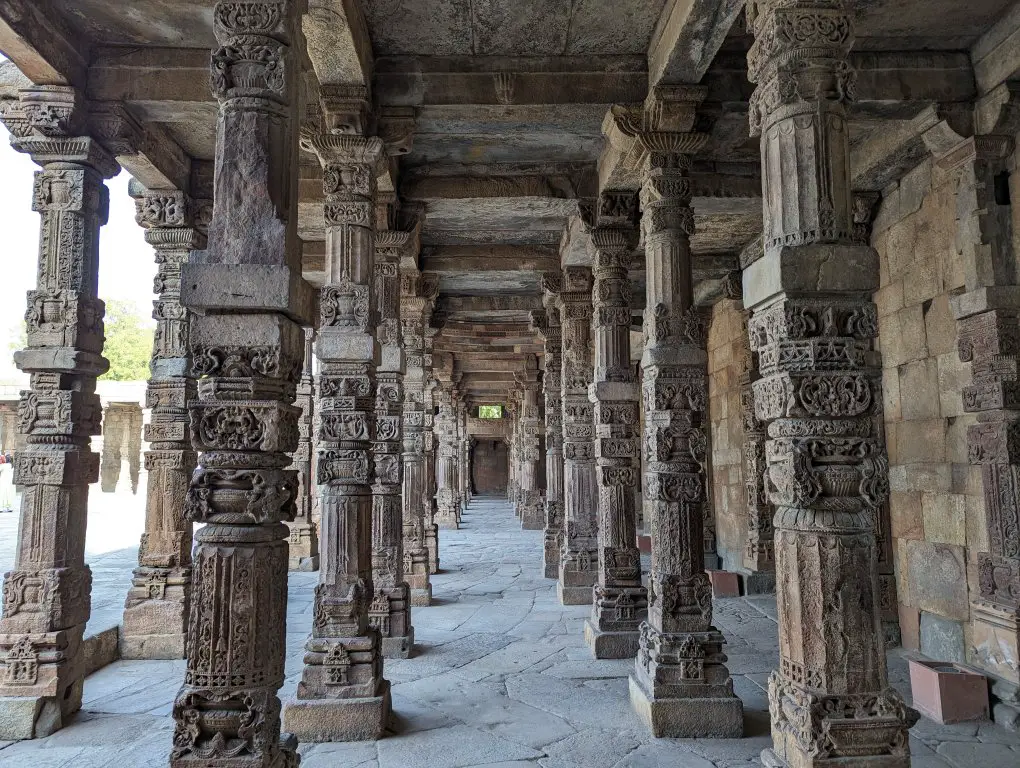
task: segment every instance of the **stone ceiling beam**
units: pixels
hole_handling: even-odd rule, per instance
[[[429,246],[422,254],[422,269],[442,276],[484,272],[524,271],[533,272],[553,271],[559,269],[559,259],[555,248],[547,246],[486,246]]]
[[[663,83],[700,83],[727,35],[744,7],[744,0],[669,0],[664,8],[652,37],[648,53],[649,85],[654,86]]]
[[[512,374],[517,372],[524,373],[527,369],[525,360],[520,358],[514,359],[504,359],[473,357],[462,358],[458,355],[455,360],[455,370],[466,374],[471,373]],[[494,380],[502,377],[494,376]]]
[[[437,310],[442,310],[450,313],[463,312],[522,312],[539,311],[543,309],[542,301],[540,296],[512,296],[440,296],[437,302]]]
[[[87,93],[89,98],[101,101],[126,102],[145,121],[170,123],[215,122],[219,108],[209,87],[209,50],[205,48],[181,48],[98,46],[93,49],[91,63],[88,70]]]
[[[84,86],[89,52],[84,36],[69,29],[63,22],[50,0],[32,0],[28,2],[0,2],[0,49],[35,85],[65,85]]]
[[[374,84],[376,99],[380,105],[413,106],[462,104],[492,105],[575,104],[605,104],[643,99],[648,83],[643,57],[633,56],[516,57],[432,57],[395,56],[378,58],[375,63]]]
[[[1014,3],[1002,18],[979,38],[971,49],[970,54],[978,90],[982,93],[987,93],[1003,82],[1020,76],[1020,4]]]
[[[373,64],[372,46],[367,25],[359,0],[309,0],[308,9],[302,18],[302,31],[306,40],[308,55],[320,84],[340,84],[370,87]]]

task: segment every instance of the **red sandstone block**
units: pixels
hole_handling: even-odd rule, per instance
[[[740,587],[738,573],[720,570],[707,570],[713,590],[713,597],[717,598],[736,597],[740,597]]]
[[[909,659],[911,685],[914,707],[925,716],[939,723],[948,724],[989,718],[988,684],[984,676],[956,663]]]
[[[637,543],[640,552],[645,553],[651,553],[651,536],[646,534],[639,534]]]

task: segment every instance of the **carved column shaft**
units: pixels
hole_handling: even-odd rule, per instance
[[[403,250],[411,245],[411,233],[391,231],[378,232],[376,242],[375,287],[379,305],[379,339],[381,346],[381,361],[377,369],[376,437],[373,447],[376,472],[373,493],[372,545],[374,598],[369,610],[370,624],[381,634],[383,655],[388,658],[408,658],[413,645],[413,629],[410,616],[410,592],[404,577],[402,486],[404,478],[402,463],[405,358],[400,324],[400,263]]]
[[[641,197],[646,269],[645,349],[642,357],[645,461],[644,490],[652,546],[648,618],[640,629],[640,645],[631,682],[631,700],[656,737],[739,737],[743,731],[742,703],[735,696],[722,649],[724,637],[712,624],[712,590],[705,570],[704,521],[707,503],[707,475],[705,468],[709,440],[706,324],[694,303],[690,238],[695,231],[690,178],[691,155],[704,146],[708,134],[693,132],[697,106],[705,96],[702,88],[673,86],[655,89],[646,102],[646,128],[635,137],[646,154]]]
[[[458,476],[457,415],[454,386],[449,384],[440,389],[437,394],[438,412],[436,417],[435,430],[438,443],[436,464],[437,502],[437,510],[436,521],[439,528],[456,529],[458,525],[459,505]]]
[[[849,143],[845,104],[853,95],[854,77],[847,59],[854,40],[851,12],[842,2],[770,0],[748,6],[755,42],[748,56],[750,79],[758,85],[751,103],[751,131],[761,134],[764,204],[764,256],[744,270],[744,298],[753,315],[748,327],[753,349],[758,355],[762,377],[753,384],[757,417],[767,426],[768,495],[776,506],[775,543],[781,667],[770,678],[773,748],[762,755],[766,765],[803,767],[836,764],[849,752],[873,766],[905,766],[910,762],[907,730],[917,717],[888,684],[881,628],[875,517],[888,492],[887,457],[875,424],[882,402],[880,373],[870,347],[877,332],[876,310],[869,296],[878,286],[878,254],[855,239],[850,182]]]
[[[49,86],[21,90],[18,105],[4,106],[4,121],[12,133],[12,146],[42,166],[35,176],[32,209],[41,215],[37,285],[28,294],[26,349],[14,353],[17,367],[30,375],[30,389],[22,391],[18,411],[18,431],[26,443],[16,456],[13,481],[22,487],[21,515],[14,569],[5,575],[0,640],[0,739],[38,738],[57,730],[80,707],[85,663],[79,651],[90,610],[91,572],[84,560],[88,486],[99,479],[99,456],[90,450],[90,437],[100,433],[101,405],[95,390],[96,377],[107,371],[108,363],[102,356],[104,304],[97,297],[99,232],[108,215],[108,192],[103,181],[118,172],[114,160],[85,132],[83,104],[73,88]]]
[[[379,737],[384,729],[389,709],[389,683],[384,678],[379,633],[369,624],[369,609],[375,594],[373,578],[373,523],[391,519],[397,496],[391,492],[401,478],[395,437],[399,440],[399,414],[394,410],[402,400],[392,366],[377,367],[379,345],[374,332],[382,302],[375,270],[375,212],[378,174],[383,157],[382,140],[333,131],[303,138],[322,163],[326,236],[326,282],[320,293],[320,319],[316,353],[320,362],[317,473],[321,512],[321,563],[311,636],[306,644],[305,664],[296,704],[287,706],[287,727],[314,740],[340,741]],[[337,106],[324,99],[324,114],[331,115]],[[387,543],[397,535],[388,527]]]
[[[219,103],[215,180],[216,196],[206,252],[201,262],[186,265],[182,274],[182,303],[192,311],[190,346],[199,397],[189,405],[193,446],[199,453],[198,468],[192,476],[186,503],[187,519],[208,524],[197,533],[185,681],[174,703],[175,730],[170,763],[173,768],[228,766],[271,768],[297,765],[294,739],[281,742],[278,690],[284,679],[288,553],[286,522],[294,519],[297,478],[289,454],[297,449],[299,410],[292,405],[302,370],[304,341],[300,318],[309,309],[295,300],[255,300],[253,296],[290,296],[299,279],[299,253],[291,221],[296,185],[296,58],[290,49],[296,33],[297,4],[282,0],[275,2],[218,2],[213,11],[217,47],[212,56],[211,84]],[[257,281],[259,290],[244,290]]]
[[[146,404],[152,414],[145,433],[151,449],[145,455],[148,483],[145,530],[139,547],[139,561],[126,602],[120,648],[122,658],[185,658],[186,628],[191,598],[192,524],[184,518],[184,501],[198,457],[192,447],[188,408],[197,395],[190,345],[190,315],[180,304],[181,274],[192,250],[202,250],[206,238],[193,227],[195,212],[192,202],[180,192],[136,189],[136,220],[145,230],[146,241],[156,249],[157,274],[154,285],[157,295],[153,315],[157,323]]]
[[[634,658],[638,648],[638,630],[647,613],[647,593],[641,582],[640,555],[637,546],[637,512],[634,493],[640,472],[638,452],[639,394],[630,355],[631,289],[628,273],[634,244],[629,225],[637,214],[637,199],[628,193],[602,193],[598,203],[598,227],[592,230],[593,278],[594,379],[588,393],[594,407],[596,474],[598,489],[598,583],[594,586],[592,615],[585,626],[585,639],[597,658]]]
[[[317,571],[319,566],[319,534],[317,522],[313,518],[315,495],[312,477],[312,438],[315,420],[315,383],[313,371],[313,355],[315,332],[313,328],[307,326],[304,330],[305,346],[303,371],[298,385],[295,405],[301,409],[298,449],[292,455],[292,467],[298,474],[297,510],[294,521],[289,524],[289,568],[293,571]]]
[[[546,484],[545,505],[544,574],[546,578],[558,579],[563,535],[564,462],[563,457],[562,380],[562,336],[559,311],[556,305],[562,285],[562,277],[558,274],[543,275],[544,299],[546,311],[537,327],[544,344],[544,360],[543,387],[546,445]]]
[[[401,302],[402,340],[405,349],[406,369],[404,384],[403,433],[403,482],[402,487],[404,576],[410,588],[410,598],[412,606],[428,606],[431,602],[431,584],[426,532],[431,520],[431,507],[425,437],[427,373],[425,368],[426,326],[437,284],[433,281],[427,286],[417,270],[416,255],[414,259],[405,258],[406,266],[402,267]]]
[[[538,475],[540,456],[539,432],[541,425],[539,403],[540,384],[537,380],[538,373],[536,361],[532,358],[528,360],[529,367],[535,366],[535,370],[518,377],[521,394],[519,429],[520,471],[518,505],[523,530],[541,530],[544,526],[544,501],[538,482]]]
[[[566,267],[563,273],[563,289],[559,296],[562,342],[561,394],[563,433],[564,494],[563,541],[559,574],[558,592],[561,603],[568,605],[590,605],[597,574],[598,550],[598,497],[595,473],[593,406],[587,396],[593,373],[593,363],[591,350],[592,292],[592,271],[585,267]]]
[[[423,401],[423,447],[425,455],[425,493],[421,500],[422,504],[426,546],[428,553],[430,574],[438,573],[440,561],[438,527],[436,520],[437,514],[436,448],[435,421],[435,391],[437,384],[433,376],[433,357],[432,350],[437,329],[425,325],[425,352],[424,356],[425,382]],[[438,293],[438,282],[433,292]]]

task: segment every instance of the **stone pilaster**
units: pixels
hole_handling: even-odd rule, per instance
[[[443,385],[437,392],[438,412],[436,417],[435,430],[438,443],[437,449],[436,476],[437,488],[436,495],[437,507],[436,522],[439,528],[457,529],[459,512],[458,470],[457,417],[456,394],[452,383]]]
[[[630,682],[631,703],[656,737],[739,737],[743,730],[742,703],[735,694],[723,651],[724,637],[712,624],[712,591],[705,569],[704,522],[707,498],[706,458],[709,439],[706,324],[693,300],[691,237],[695,230],[690,177],[691,156],[703,146],[709,135],[692,131],[703,88],[663,85],[647,98],[641,128],[634,133],[643,155],[642,218],[645,246],[646,280],[645,345],[642,359],[644,415],[644,491],[651,541],[648,618],[640,627],[640,646]]]
[[[562,339],[560,318],[557,304],[562,286],[561,274],[552,273],[543,276],[544,301],[546,311],[537,329],[544,343],[544,371],[542,380],[545,418],[546,452],[546,489],[544,510],[545,528],[544,555],[544,574],[546,578],[557,579],[559,575],[559,567],[563,536],[563,490],[564,478],[562,414]]]
[[[972,382],[962,390],[964,411],[977,414],[978,423],[967,428],[969,462],[981,468],[988,551],[977,551],[977,594],[972,586],[971,614],[973,623],[968,640],[968,661],[996,676],[991,692],[998,700],[993,709],[995,720],[1014,721],[1020,708],[1020,671],[1015,662],[1020,652],[1020,383],[1020,296],[1009,235],[1012,211],[1007,202],[996,198],[996,178],[1015,169],[1020,94],[1013,90],[1008,95],[992,93],[984,101],[998,100],[993,116],[996,124],[980,126],[991,133],[968,140],[938,160],[939,171],[959,178],[956,186],[960,210],[970,212],[960,223],[960,231],[969,233],[961,248],[966,292],[950,300],[957,323],[959,359],[971,363]]]
[[[379,339],[381,347],[381,361],[377,369],[376,438],[373,447],[376,472],[373,488],[372,559],[374,597],[369,608],[369,623],[381,634],[383,655],[387,658],[409,658],[413,645],[413,628],[410,615],[410,589],[404,575],[402,485],[405,477],[402,465],[405,360],[400,317],[400,262],[404,249],[419,250],[411,232],[381,231],[376,236],[375,288],[379,307]]]
[[[302,138],[322,163],[326,233],[326,282],[320,293],[320,320],[316,351],[320,363],[317,474],[321,511],[321,562],[311,638],[306,642],[305,665],[296,701],[287,705],[284,719],[289,730],[312,741],[347,741],[381,737],[390,711],[389,683],[384,678],[379,632],[369,624],[369,609],[373,602],[373,525],[375,498],[396,499],[390,491],[401,479],[393,435],[399,440],[399,417],[392,409],[403,400],[388,371],[378,374],[379,345],[374,333],[379,295],[375,283],[375,212],[378,175],[383,157],[382,140],[332,131],[331,118],[345,106],[326,99],[322,102],[329,132]]]
[[[292,469],[297,471],[298,481],[297,510],[294,520],[288,524],[289,532],[289,569],[293,571],[317,571],[319,567],[319,538],[318,525],[313,518],[314,500],[314,487],[312,481],[312,437],[315,419],[315,384],[313,370],[313,352],[315,333],[313,328],[307,326],[304,330],[305,347],[303,371],[297,390],[296,406],[301,409],[298,447],[292,456]]]
[[[192,585],[192,523],[185,519],[184,502],[198,457],[192,446],[188,408],[197,395],[190,345],[190,314],[180,305],[181,273],[193,250],[204,249],[206,237],[195,228],[193,203],[182,193],[174,190],[144,190],[135,188],[136,220],[145,230],[146,241],[155,249],[157,276],[154,285],[157,295],[153,315],[157,325],[145,401],[151,415],[145,436],[151,447],[144,457],[148,476],[145,529],[140,543],[138,560],[125,606],[119,649],[122,658],[184,658]]]
[[[519,435],[518,447],[519,455],[519,487],[517,501],[522,530],[543,530],[545,522],[544,498],[538,483],[538,475],[540,456],[539,432],[541,425],[539,403],[540,384],[538,380],[537,362],[530,356],[527,361],[527,370],[522,374],[517,374],[517,381],[521,394],[520,415],[518,423]]]
[[[557,590],[560,602],[565,605],[591,605],[593,589],[598,573],[597,513],[598,497],[595,471],[593,407],[588,398],[588,389],[593,376],[592,341],[592,273],[590,268],[569,266],[564,269],[562,288],[558,303],[561,321],[562,355],[561,396],[563,432],[563,502],[564,506],[563,533]]]
[[[469,441],[467,433],[467,404],[462,398],[458,403],[456,412],[458,468],[457,476],[458,488],[458,496],[457,517],[458,525],[462,520],[464,511],[470,500],[470,477],[469,472],[470,460]]]
[[[596,658],[633,658],[638,650],[639,628],[647,614],[647,593],[641,582],[640,554],[637,547],[636,504],[634,490],[639,480],[639,394],[634,369],[630,361],[631,289],[628,272],[636,239],[630,226],[637,216],[637,199],[632,193],[610,191],[599,196],[596,227],[591,234],[594,284],[593,291],[594,376],[588,397],[594,407],[594,436],[598,498],[598,580],[593,589],[593,611],[585,626],[585,639]]]
[[[426,329],[435,296],[436,282],[422,279],[417,266],[417,254],[411,257],[405,253],[401,268],[401,306],[402,340],[405,352],[406,370],[404,385],[403,434],[403,482],[402,487],[404,576],[410,588],[411,606],[430,606],[432,592],[426,531],[431,522],[431,500],[429,496],[425,439],[427,374],[425,366]]]
[[[2,113],[16,150],[30,155],[41,168],[35,175],[32,209],[42,217],[36,289],[27,292],[27,347],[14,355],[17,366],[30,375],[30,388],[22,391],[18,411],[18,432],[26,444],[16,455],[13,481],[22,487],[21,514],[14,568],[4,576],[0,642],[0,739],[39,738],[58,730],[81,705],[85,663],[79,648],[90,612],[91,572],[84,559],[88,485],[99,480],[99,456],[90,450],[90,437],[100,433],[101,405],[95,390],[96,377],[107,371],[108,363],[102,356],[104,304],[97,298],[99,230],[107,221],[109,197],[103,180],[117,174],[117,164],[86,131],[83,101],[73,88],[48,86],[21,90],[18,104],[4,105]]]
[[[753,314],[749,326],[752,349],[758,354],[761,378],[753,384],[756,416],[767,426],[768,495],[775,506],[775,546],[781,668],[769,678],[773,747],[762,754],[765,765],[798,768],[845,765],[850,754],[859,765],[898,767],[910,764],[908,730],[918,717],[888,683],[881,625],[875,517],[889,492],[884,442],[875,429],[882,403],[880,372],[871,349],[877,330],[876,310],[869,296],[878,286],[878,254],[855,238],[850,181],[849,136],[845,105],[854,95],[854,74],[847,59],[853,43],[853,14],[844,2],[768,0],[749,5],[747,17],[756,39],[748,55],[749,77],[757,86],[749,109],[752,132],[760,135],[764,199],[764,256],[744,270],[744,301]]]

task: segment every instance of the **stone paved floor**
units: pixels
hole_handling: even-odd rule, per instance
[[[552,582],[541,578],[542,532],[521,531],[506,502],[477,499],[466,515],[463,529],[441,533],[442,573],[434,578],[435,606],[414,611],[417,654],[411,660],[386,662],[386,676],[393,682],[394,734],[376,743],[302,745],[303,768],[371,766],[377,768],[457,768],[484,765],[494,768],[535,765],[551,768],[671,767],[722,768],[756,765],[759,751],[769,743],[765,681],[778,659],[774,600],[763,598],[724,600],[716,603],[717,624],[726,634],[735,687],[745,702],[745,738],[741,740],[653,740],[628,706],[627,681],[631,661],[593,661],[581,637],[586,608],[559,606]],[[71,726],[47,739],[0,746],[0,768],[146,768],[165,765],[173,726],[169,717],[172,700],[183,674],[183,662],[117,662],[87,679],[83,712]],[[914,766],[921,768],[1017,768],[1020,764],[1020,737],[986,723],[943,727],[923,719],[913,731]],[[301,670],[301,649],[310,621],[315,574],[293,574],[290,583],[287,683],[281,695],[292,696]],[[903,691],[907,686],[906,662],[900,654],[889,656],[892,681]]]

